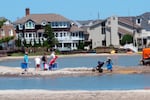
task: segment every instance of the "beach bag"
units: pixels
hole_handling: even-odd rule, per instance
[[[56,69],[57,67],[57,63],[55,63],[49,66],[49,70]]]

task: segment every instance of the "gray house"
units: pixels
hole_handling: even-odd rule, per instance
[[[94,24],[87,29],[87,30],[89,34],[89,40],[92,40],[92,47],[93,49],[97,47],[101,47],[105,46],[107,47],[113,45],[115,47],[119,48],[120,46],[120,41],[125,34],[129,34],[133,36],[134,37],[135,37],[135,33],[136,34],[139,34],[140,26],[134,23],[134,21],[135,17],[122,17],[112,16],[110,17],[95,24]],[[134,42],[135,45],[137,41],[137,40],[138,39],[134,38]]]
[[[137,39],[138,48],[142,48],[141,49],[146,47],[150,47],[150,12],[147,12],[141,15],[137,16],[136,15],[135,21],[134,21],[137,26],[138,24],[141,28],[140,32],[138,33],[140,34],[136,34],[135,38]]]

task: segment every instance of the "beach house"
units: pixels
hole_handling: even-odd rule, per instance
[[[23,44],[23,41],[26,41],[27,44],[31,43],[32,45],[36,44],[33,42],[36,41],[36,43],[39,43],[40,40],[41,45],[45,39],[43,35],[44,33],[44,26],[49,25],[50,25],[53,31],[53,32],[59,43],[58,45],[55,45],[55,48],[60,50],[61,51],[75,50],[79,48],[78,47],[80,41],[84,41],[85,37],[84,30],[80,28],[72,21],[68,19],[61,15],[52,13],[48,14],[30,14],[30,10],[31,9],[27,8],[25,10],[25,17],[19,19],[14,22],[14,24],[16,28],[17,38],[20,38]]]

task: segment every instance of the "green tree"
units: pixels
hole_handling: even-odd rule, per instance
[[[14,36],[10,36],[0,39],[0,43],[6,43],[6,46],[8,46],[8,42],[13,39],[14,39]]]
[[[78,49],[83,50],[84,50],[84,42],[83,41],[79,41],[79,43],[77,47]]]
[[[129,34],[125,34],[127,35],[124,35],[121,41],[121,45],[130,44],[128,43],[133,43],[133,36]]]
[[[44,37],[48,39],[44,42],[44,46],[50,47],[54,47],[54,44],[55,46],[58,42],[58,41],[55,37],[52,29],[50,25],[46,25],[44,29],[45,29],[44,36]]]
[[[6,23],[6,19],[2,19],[4,20],[0,20],[0,29],[3,25],[5,21]]]
[[[15,43],[17,47],[21,47],[21,39],[17,38],[19,39],[15,40]]]

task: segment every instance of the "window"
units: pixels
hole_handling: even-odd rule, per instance
[[[9,32],[9,36],[13,36],[13,31],[12,28]]]
[[[62,43],[58,43],[57,46],[58,47],[62,47]]]
[[[66,33],[64,33],[64,38],[66,35]]]
[[[76,37],[78,37],[78,33],[76,31]]]
[[[29,21],[25,23],[25,28],[28,29],[34,29],[35,28],[35,24],[31,21]]]
[[[58,23],[56,21],[55,26],[58,26]]]
[[[55,33],[55,37],[58,37],[58,33]]]
[[[106,40],[102,40],[102,46],[106,46]]]
[[[70,48],[71,47],[71,43],[64,43],[64,47],[66,47]]]
[[[41,25],[45,26],[47,24],[46,21],[42,21],[42,24]]]
[[[29,37],[32,37],[32,35],[33,34],[29,33]]]
[[[18,25],[20,31],[21,30],[23,29],[23,25],[21,24]]]
[[[139,17],[137,20],[137,24],[140,24],[141,23],[141,19]]]
[[[51,24],[53,28],[55,25],[55,23],[53,22]]]
[[[62,37],[62,33],[60,33],[60,37]]]
[[[38,33],[38,36],[41,37],[42,37],[42,33]]]
[[[73,38],[75,35],[75,33],[72,33]]]
[[[5,31],[4,30],[0,31],[2,32],[1,36],[5,36]]]

